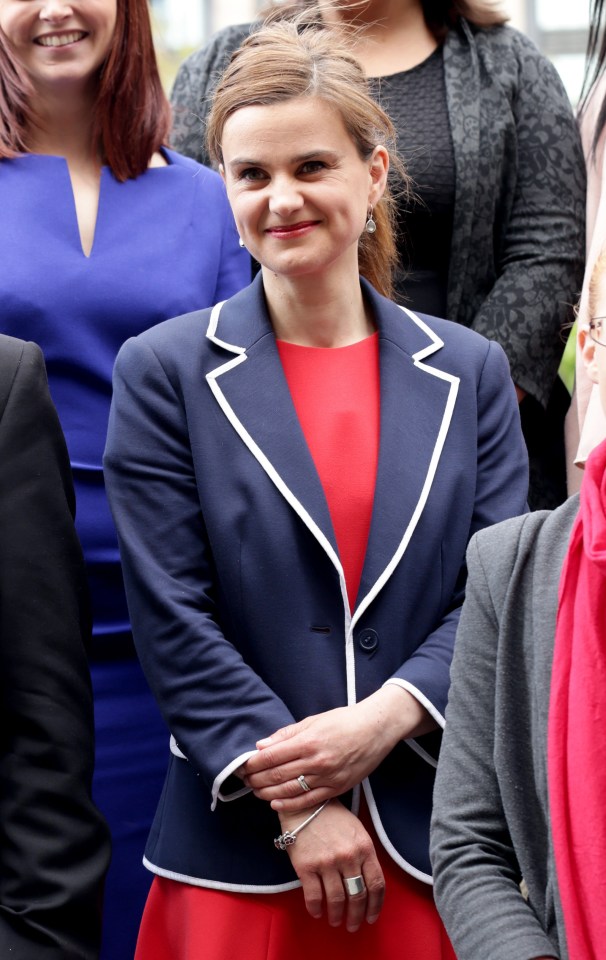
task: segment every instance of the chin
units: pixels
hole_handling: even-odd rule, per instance
[[[285,255],[280,258],[270,258],[273,262],[267,266],[275,274],[286,278],[309,277],[320,276],[331,269],[339,257],[318,255],[314,256],[302,256],[293,252],[292,256]]]

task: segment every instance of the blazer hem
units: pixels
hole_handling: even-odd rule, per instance
[[[382,846],[392,859],[403,871],[417,880],[428,885],[433,885],[433,877],[415,867],[404,858],[397,850],[388,837],[386,833],[380,818],[370,783],[366,779],[363,783],[364,791],[369,811],[371,815],[372,822],[378,838]]]
[[[283,884],[271,885],[239,884],[194,877],[166,869],[154,864],[144,856],[142,861],[146,869],[158,876],[175,881],[205,888],[239,893],[270,894],[284,892],[303,886],[300,880],[292,881]]]

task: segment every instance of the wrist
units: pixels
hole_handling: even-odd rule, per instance
[[[292,812],[284,811],[279,811],[278,815],[282,832],[293,830],[303,821],[314,813],[319,809],[325,805],[317,803],[309,807]]]
[[[278,837],[274,839],[274,846],[278,849],[285,851],[296,842],[299,833],[311,824],[327,805],[331,801],[327,800],[310,813],[302,820],[299,818],[299,822],[294,826],[283,829],[283,831]]]
[[[412,698],[408,691],[394,684],[389,684],[382,687],[360,704],[370,712],[370,724],[376,726],[380,740],[384,740],[386,745],[390,750],[401,740],[405,738],[416,721],[416,710],[415,705],[409,702]]]

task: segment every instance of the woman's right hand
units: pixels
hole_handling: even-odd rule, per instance
[[[336,800],[332,800],[322,811],[297,837],[295,843],[287,847],[294,869],[302,883],[307,911],[313,918],[321,918],[325,904],[327,920],[331,926],[338,926],[344,921],[348,931],[355,932],[365,920],[372,924],[378,917],[384,900],[385,884],[383,875],[371,838],[359,819]],[[282,831],[295,829],[317,806],[306,811],[280,815]],[[363,876],[366,890],[355,896],[347,896],[343,879]]]

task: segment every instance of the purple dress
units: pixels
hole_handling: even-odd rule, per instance
[[[95,799],[111,824],[114,856],[106,888],[103,957],[107,960],[131,960],[149,880],[140,860],[165,773],[168,736],[134,655],[114,528],[105,495],[101,465],[110,405],[113,361],[121,344],[156,323],[229,297],[250,280],[250,257],[241,249],[221,179],[215,172],[166,149],[167,166],[152,168],[136,179],[119,184],[107,168],[103,169],[94,244],[89,258],[82,251],[68,166],[62,157],[31,155],[0,161],[0,208],[3,212],[0,239],[0,332],[38,342],[45,355],[51,392],[67,439],[77,495],[77,526],[87,562],[94,617],[94,637],[91,664],[95,694],[97,752]]]

